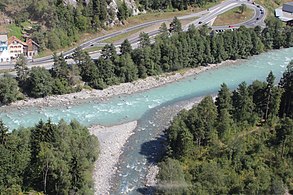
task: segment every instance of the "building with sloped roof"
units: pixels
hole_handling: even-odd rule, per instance
[[[29,39],[26,41],[27,47],[28,48],[25,48],[24,53],[30,60],[32,57],[37,55],[38,53],[39,47],[40,47],[36,42],[31,39]]]
[[[0,35],[0,52],[4,52],[3,51],[8,49],[8,39],[6,34],[4,35]]]
[[[21,55],[21,54],[25,54],[26,48],[27,48],[27,44],[16,37],[14,36],[10,37],[9,36],[8,43],[8,47],[9,53],[10,53],[12,58],[15,59]]]
[[[284,4],[283,5],[283,6],[276,9],[275,10],[275,16],[281,20],[282,21],[287,23],[288,22],[292,20],[293,20],[293,2],[289,2]]]
[[[286,12],[293,14],[293,2],[287,2],[289,3],[285,3],[282,8],[283,11]]]

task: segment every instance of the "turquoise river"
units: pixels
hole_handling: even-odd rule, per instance
[[[68,107],[44,107],[42,108],[34,107],[19,109],[12,109],[8,111],[0,107],[0,117],[7,126],[12,129],[22,126],[26,127],[31,126],[36,123],[41,119],[46,120],[50,118],[53,122],[57,122],[62,118],[68,121],[74,118],[83,124],[89,126],[94,124],[111,125],[123,123],[129,121],[138,120],[138,126],[135,131],[136,132],[129,140],[120,159],[119,167],[119,173],[112,182],[115,184],[112,190],[111,194],[135,194],[146,193],[143,188],[148,164],[155,163],[156,153],[152,157],[152,153],[160,142],[158,137],[167,123],[176,112],[176,106],[205,95],[216,94],[221,83],[225,82],[230,89],[235,89],[240,82],[245,81],[249,84],[254,80],[265,80],[269,72],[272,70],[278,81],[279,80],[288,63],[293,59],[293,48],[278,50],[272,51],[256,56],[250,58],[231,65],[220,66],[219,68],[206,71],[197,75],[186,78],[182,80],[149,90],[143,92],[115,97],[103,102],[93,100]]]

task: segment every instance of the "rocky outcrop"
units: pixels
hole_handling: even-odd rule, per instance
[[[135,1],[133,0],[112,0],[111,1],[108,5],[107,10],[108,8],[108,13],[109,19],[106,23],[106,25],[111,26],[115,25],[116,24],[120,24],[121,22],[118,18],[118,5],[119,5],[124,1],[125,1],[126,4],[128,8],[131,12],[131,16],[132,14],[134,16],[139,14],[140,12]]]
[[[140,12],[135,1],[135,0],[109,0],[111,1],[107,1],[108,19],[105,23],[106,26],[112,26],[116,24],[120,24],[121,22],[118,18],[118,6],[124,1],[128,8],[132,16],[133,15],[138,15]],[[75,7],[77,4],[77,0],[64,0],[64,4],[68,5],[69,4]],[[90,0],[83,0],[85,4],[88,4]]]
[[[127,6],[131,11],[132,9],[132,15],[138,15],[140,12],[135,1],[133,0],[125,0],[125,2]]]

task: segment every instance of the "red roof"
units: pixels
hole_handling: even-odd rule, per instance
[[[38,48],[39,46],[39,45],[31,39],[29,39],[26,41],[27,47],[28,45],[28,50],[31,51],[33,51],[33,45],[37,46]]]
[[[16,41],[23,45],[23,46],[27,46],[27,44],[14,36],[12,36],[8,38],[8,44],[9,46],[12,42]]]

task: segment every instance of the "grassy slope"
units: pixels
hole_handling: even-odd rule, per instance
[[[214,26],[220,26],[224,25],[235,24],[243,22],[250,18],[252,18],[254,14],[254,12],[253,10],[249,8],[241,14],[239,11],[239,7],[237,7],[233,9],[218,16],[215,21],[213,25]]]

